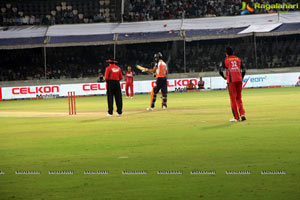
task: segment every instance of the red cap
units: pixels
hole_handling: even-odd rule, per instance
[[[110,59],[105,62],[112,63],[119,63],[115,60],[111,59]]]

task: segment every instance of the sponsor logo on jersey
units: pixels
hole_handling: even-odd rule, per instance
[[[112,72],[116,72],[114,73],[119,72],[119,68],[112,68]]]

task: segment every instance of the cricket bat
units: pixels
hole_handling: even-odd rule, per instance
[[[139,65],[136,65],[136,69],[137,68],[143,72],[145,72],[147,68],[145,68]]]
[[[146,72],[153,75],[155,78],[156,76],[156,74],[154,73],[149,72],[145,71],[148,69],[139,65],[135,65],[137,66],[135,67],[143,72]]]

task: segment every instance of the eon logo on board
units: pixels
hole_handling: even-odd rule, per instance
[[[38,86],[34,87],[20,87],[12,88],[12,93],[13,95],[28,94],[41,94],[58,93],[59,91],[59,86]]]
[[[243,83],[243,87],[244,87],[246,86],[248,82],[253,83],[260,83],[264,82],[267,78],[267,76],[262,76],[260,77],[252,77],[252,78],[250,77],[244,78]]]

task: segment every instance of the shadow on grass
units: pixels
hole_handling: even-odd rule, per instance
[[[78,123],[88,123],[99,122],[100,120],[104,120],[109,118],[107,117],[100,117],[102,118],[98,118],[86,120],[82,120]]]
[[[99,116],[99,118],[90,119],[84,120],[82,120],[78,123],[88,123],[99,122],[101,120],[116,119],[116,118],[121,119],[125,119],[130,116],[141,115],[139,114],[150,112],[145,110],[146,111],[132,112],[128,112],[122,113],[124,114],[120,117],[117,116],[117,113],[115,113],[112,117],[108,117],[104,115],[105,116]]]
[[[200,128],[203,130],[207,130],[216,129],[225,128],[229,127],[233,125],[232,123],[228,122],[229,123],[225,123],[217,125],[204,127]]]

